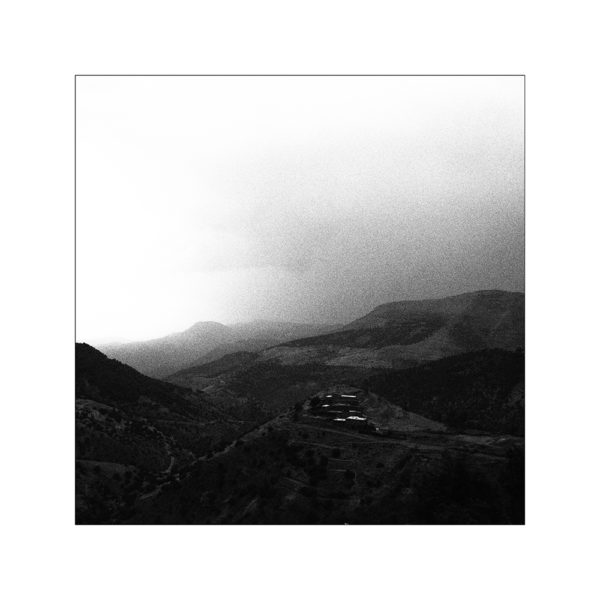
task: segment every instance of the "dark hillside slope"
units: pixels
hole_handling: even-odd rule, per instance
[[[520,352],[510,352],[502,350],[484,350],[434,361],[414,368],[396,371],[383,371],[367,379],[364,384],[372,391],[407,410],[456,428],[471,429],[522,436],[524,432],[524,354]]]
[[[319,363],[288,365],[273,361],[258,360],[259,354],[247,352],[239,352],[228,355],[210,363],[182,370],[169,377],[166,381],[197,390],[205,390],[221,407],[232,407],[243,403],[248,411],[254,411],[257,415],[272,416],[291,407],[324,387],[336,384],[359,385],[367,376],[377,372],[372,369],[366,369],[358,367],[330,366]]]
[[[523,353],[490,350],[452,357],[403,371],[333,367],[321,364],[285,365],[236,356],[205,366],[204,375],[219,373],[212,379],[215,390],[201,395],[163,382],[151,380],[87,347],[78,348],[79,396],[77,407],[77,523],[524,523],[523,438],[519,436],[523,410]],[[384,407],[377,413],[378,427],[356,427],[319,418],[311,413],[313,396],[341,383],[364,390],[364,414],[374,419],[373,408]],[[187,441],[179,435],[193,423],[172,399],[172,394],[214,411],[210,402],[229,408],[238,401],[261,416],[262,422],[253,426],[247,422],[219,440],[214,437],[219,420],[198,420]],[[422,423],[422,415],[451,425],[454,430],[433,428]],[[383,405],[388,400],[404,409],[402,428],[397,427],[399,417]],[[138,419],[138,406],[149,416]],[[190,447],[205,437],[204,447]]]
[[[523,440],[509,436],[471,436],[421,432],[392,437],[333,425],[308,416],[300,411],[294,415],[284,415],[220,453],[192,465],[180,480],[162,488],[159,494],[138,501],[129,523],[298,524],[464,524],[523,523]]]
[[[198,392],[192,393],[188,390],[172,384],[153,379],[116,360],[108,358],[98,350],[86,344],[76,344],[76,397],[94,399],[121,409],[133,409],[138,416],[152,417],[169,413],[185,418],[216,418],[224,416]]]
[[[157,478],[169,476],[192,462],[198,454],[202,454],[223,443],[227,443],[255,425],[255,421],[239,418],[235,411],[228,411],[214,405],[208,395],[152,379],[117,361],[109,358],[88,344],[76,344],[76,522],[81,523],[111,522],[148,487],[156,484]]]

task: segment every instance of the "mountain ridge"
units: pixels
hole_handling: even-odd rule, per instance
[[[439,311],[445,314],[452,314],[464,309],[470,304],[478,299],[484,298],[505,297],[524,298],[524,292],[507,291],[498,289],[488,289],[484,290],[480,290],[436,298],[429,298],[414,300],[405,300],[389,302],[378,305],[365,315],[346,324],[343,329],[353,329],[362,328],[355,326],[361,323],[367,322],[374,317],[378,317],[382,318],[391,313],[405,312],[422,310],[435,311]]]
[[[488,348],[513,350],[524,345],[524,293],[491,289],[438,298],[390,302],[379,305],[361,317],[343,325],[317,325],[259,320],[227,326],[213,321],[200,321],[183,331],[152,340],[97,347],[102,351],[150,377],[164,378],[237,352],[258,353],[257,361],[273,360],[286,364],[302,364],[318,362],[334,366],[354,366],[372,368],[406,368],[448,356]]]
[[[375,368],[408,368],[424,362],[467,352],[489,348],[512,350],[524,346],[524,293],[498,290],[483,290],[439,299],[394,302],[380,305],[362,317],[351,322],[338,331],[320,336],[287,342],[261,352],[261,360],[275,360],[287,365],[320,362],[334,366],[363,366]]]
[[[337,326],[268,321],[253,321],[229,326],[213,321],[198,321],[185,330],[148,340],[123,343],[98,345],[97,348],[111,358],[116,359],[150,377],[163,378],[179,370],[214,360],[233,351],[258,351],[294,338],[323,333]]]

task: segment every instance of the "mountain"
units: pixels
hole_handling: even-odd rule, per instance
[[[76,344],[76,398],[100,403],[127,415],[131,419],[139,419],[150,422],[164,433],[176,437],[176,443],[188,450],[195,451],[206,448],[206,438],[212,439],[219,436],[219,424],[239,424],[237,418],[216,402],[206,393],[192,390],[145,376],[129,366],[109,358],[96,349],[86,344]]]
[[[246,323],[241,323],[228,326],[235,340],[218,346],[205,354],[188,366],[192,367],[210,363],[230,354],[245,352],[253,353],[295,339],[324,334],[342,327],[342,325],[318,325],[260,320]]]
[[[320,363],[332,366],[354,366],[368,368],[405,368],[448,356],[490,348],[513,350],[524,345],[524,293],[487,290],[438,299],[396,302],[378,306],[374,310],[337,331],[323,335],[291,341],[263,351],[260,356],[261,360],[292,364]]]
[[[204,367],[204,374],[227,379],[231,390],[239,387],[248,395],[256,394],[273,403],[278,392],[280,405],[271,418],[209,457],[194,462],[180,477],[154,495],[139,500],[128,523],[285,523],[289,524],[442,523],[524,523],[524,466],[523,413],[523,353],[500,350],[485,350],[435,361],[406,371],[389,369],[369,374],[361,383],[358,369],[313,365],[283,365],[275,363],[244,363],[248,357],[239,357],[233,372],[227,373],[227,360]],[[354,377],[356,384],[344,383]]]
[[[207,393],[216,398],[247,398],[262,409],[264,414],[277,414],[323,389],[335,385],[344,385],[368,390],[387,399],[390,403],[451,427],[522,436],[524,432],[524,352],[498,349],[485,349],[427,362],[415,367],[403,369],[374,369],[352,366],[335,366],[317,363],[289,364],[260,360],[260,355],[253,353],[234,353],[213,362],[178,372],[167,380],[173,383]]]
[[[150,416],[155,413],[163,414],[174,413],[179,418],[198,416],[200,407],[208,411],[208,416],[213,417],[214,413],[203,394],[192,393],[188,390],[144,375],[117,360],[109,358],[98,350],[87,344],[77,344],[76,345],[76,397],[97,400],[119,409],[127,410],[134,406],[138,415]]]
[[[179,471],[194,460],[198,453],[204,453],[219,444],[227,443],[255,425],[263,416],[258,412],[250,417],[242,416],[236,406],[225,407],[205,393],[184,388],[145,376],[132,368],[106,356],[96,349],[86,344],[76,344],[76,446],[77,522],[103,522],[120,510],[127,497],[138,497],[144,488],[154,485],[158,479]]]
[[[114,344],[98,346],[106,355],[122,362],[151,377],[162,378],[184,368],[213,361],[233,352],[245,351],[254,352],[297,338],[321,334],[329,331],[338,326],[326,325],[317,325],[264,321],[254,321],[227,326],[216,322],[199,322],[184,331],[148,341]]]
[[[194,361],[201,355],[233,339],[232,332],[224,325],[214,322],[199,322],[184,331],[172,334],[161,338],[138,342],[100,346],[99,349],[111,358],[116,359],[134,368],[144,374],[158,378],[165,376]]]
[[[427,418],[442,422],[450,427],[462,429],[473,429],[499,434],[524,435],[524,353],[495,349],[489,349],[445,358],[404,370],[385,370],[371,376],[364,382],[365,387],[406,410],[413,411]]]
[[[493,291],[482,291],[442,299],[394,303],[382,305],[340,330],[317,336],[292,340],[260,351],[244,352],[240,351],[175,372],[168,377],[168,381],[194,389],[224,392],[235,390],[241,394],[249,394],[275,406],[281,406],[288,400],[337,381],[354,384],[371,374],[382,370],[410,368],[443,358],[488,349],[515,350],[524,345],[523,294]]]
[[[146,377],[84,345],[77,348],[76,519],[78,523],[524,523],[523,352],[485,350],[438,360],[410,369],[369,369],[311,364],[288,365],[258,361],[252,353],[238,353],[192,369],[205,378],[203,393]],[[239,415],[246,409],[247,421]]]
[[[171,376],[174,380],[187,376],[188,382],[222,397],[244,394],[249,399],[260,399],[271,418],[207,460],[195,461],[180,479],[150,498],[137,502],[130,523],[291,523],[524,523],[524,354],[520,351],[486,349],[436,360],[408,369],[375,369],[326,365],[321,363],[285,364],[275,361],[262,361],[253,353],[237,353]]]
[[[243,350],[244,344],[261,337],[237,338],[235,336],[293,335],[300,330],[262,322],[224,328],[228,339],[203,355],[215,359],[181,369],[161,381],[150,378],[84,344],[76,345],[76,463],[77,523],[524,523],[524,294],[493,290],[439,299],[384,304],[344,327],[288,340],[272,347]],[[178,344],[195,348],[205,324],[176,335]],[[218,353],[228,348],[239,349],[223,356]]]

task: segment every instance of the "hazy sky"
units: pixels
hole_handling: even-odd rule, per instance
[[[79,77],[77,84],[77,339],[85,341],[150,338],[186,328],[200,319],[229,323],[257,318],[311,322],[348,322],[386,301],[438,296],[490,288],[523,290],[524,228],[523,199],[523,79],[519,77],[472,78],[374,77]]]

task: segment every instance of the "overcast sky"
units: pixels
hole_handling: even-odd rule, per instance
[[[363,315],[378,304],[395,300],[434,297],[488,288],[524,290],[523,137],[523,79],[519,77],[384,77],[79,77],[77,87],[77,340],[145,339],[184,329],[201,319],[231,323],[259,318],[305,322],[346,322]]]

